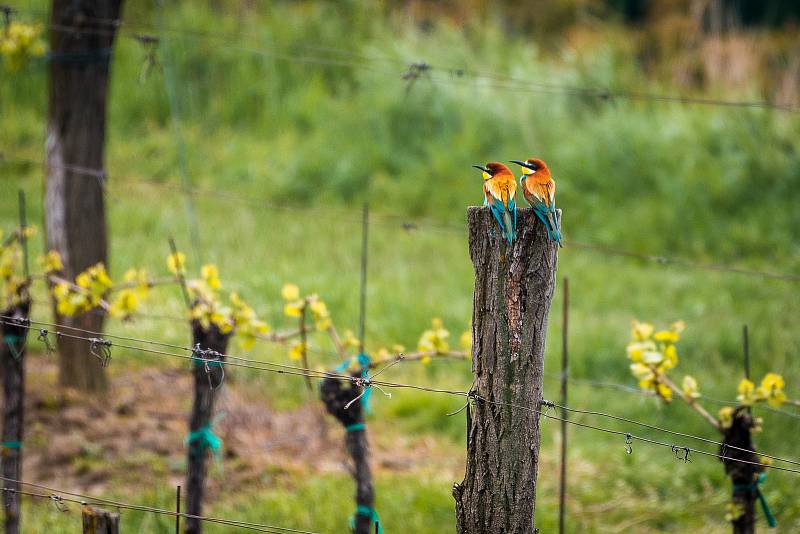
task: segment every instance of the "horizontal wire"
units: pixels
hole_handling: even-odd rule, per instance
[[[94,339],[103,339],[107,338],[147,344],[186,351],[193,354],[197,351],[193,348],[163,342],[110,334],[105,334],[94,331],[82,329],[75,327],[40,321],[28,320],[31,325],[36,325],[67,329],[91,335],[92,337],[77,336],[59,331],[49,331],[55,335],[91,342]],[[236,356],[228,354],[221,354],[221,356],[232,360],[263,365],[267,365],[295,371],[310,371],[326,377],[331,373],[307,369],[301,367]],[[164,355],[169,355],[184,359],[214,362],[218,360],[191,355],[187,356],[161,351],[152,351],[146,348],[116,343],[112,346],[136,350],[142,350]],[[19,324],[12,316],[0,315],[0,324],[7,324],[24,327],[35,330],[36,328]],[[338,375],[349,380],[351,377],[344,375]],[[225,362],[229,365],[239,365],[232,362]]]
[[[191,28],[182,28],[159,26],[138,21],[83,16],[81,21],[103,24],[114,29],[88,28],[79,28],[63,24],[49,23],[45,26],[68,32],[83,32],[87,33],[96,32],[101,35],[110,36],[115,35],[119,31],[129,32],[130,37],[139,40],[143,37],[153,37],[154,35],[141,35],[137,32],[145,31],[151,34],[166,33],[189,39],[208,41],[214,40],[222,42],[226,45],[219,48],[230,48],[229,42],[242,41],[244,36],[252,39],[263,40],[264,34],[248,34],[241,32],[234,34],[227,34]],[[327,53],[358,59],[369,62],[387,62],[405,66],[409,66],[407,62],[386,56],[370,56],[350,50],[319,45],[304,43],[292,44],[292,49],[297,48]],[[31,10],[27,14],[37,16],[44,16],[48,14]],[[274,49],[262,48],[254,51],[269,53]]]
[[[577,426],[615,435],[620,435],[633,440],[638,440],[650,444],[666,447],[672,450],[678,449],[702,455],[715,457],[719,459],[735,462],[759,466],[764,466],[759,462],[755,462],[729,457],[724,455],[684,446],[678,446],[677,444],[664,442],[622,431],[615,430],[579,422],[551,415],[544,411],[517,404],[498,401],[493,401],[474,395],[466,394],[469,396],[490,404],[501,406],[509,406],[535,413],[543,417],[563,422]],[[792,473],[800,474],[800,470],[786,467],[776,466],[769,466],[769,468]],[[542,405],[549,407],[543,400]]]
[[[31,494],[31,496],[52,499],[55,495],[59,501],[71,502],[82,505],[101,504],[112,506],[117,508],[173,516],[178,516],[189,519],[196,519],[200,521],[240,527],[251,530],[274,533],[317,534],[321,533],[284,527],[209,516],[202,516],[153,507],[86,495],[50,487],[41,484],[28,482],[6,477],[0,475],[0,480],[34,488],[51,492],[51,495],[34,494],[10,488],[0,488],[4,492],[10,493]],[[65,499],[62,495],[70,496]]]
[[[597,428],[589,425],[555,417],[537,409],[512,403],[489,400],[467,391],[436,388],[417,385],[365,379],[335,372],[326,372],[271,362],[226,356],[226,357],[279,368],[262,367],[246,363],[226,362],[226,365],[235,366],[282,374],[286,374],[321,379],[334,379],[342,381],[347,381],[368,387],[372,385],[382,387],[405,389],[447,394],[469,398],[476,398],[484,402],[495,405],[512,407],[532,412],[553,419],[563,420],[568,423],[620,435],[632,435],[628,433],[609,429]],[[117,347],[191,360],[210,362],[219,361],[209,359],[186,356],[148,348],[120,344],[116,344]],[[763,465],[759,463],[741,460],[688,447],[679,447],[699,454],[715,456],[721,459],[756,465]],[[0,324],[7,324],[29,329],[36,329],[30,324],[26,325],[6,316],[0,316]],[[665,446],[671,446],[676,445],[638,436],[633,437],[648,443]],[[97,338],[90,338],[55,332],[59,335],[89,342]],[[770,466],[771,468],[800,474],[800,470],[776,466]],[[795,462],[772,455],[771,458],[790,463]],[[685,436],[695,439],[704,440],[704,438],[687,434]],[[649,425],[631,420],[629,422],[642,426]],[[31,324],[50,324],[29,320]]]
[[[673,450],[676,448],[682,451],[684,450],[701,455],[715,457],[722,460],[726,460],[734,462],[765,467],[759,462],[755,462],[734,458],[719,454],[701,450],[690,447],[678,446],[677,444],[664,442],[636,435],[631,433],[609,429],[558,417],[546,413],[538,412],[544,417],[568,423],[577,426],[602,432],[617,435],[650,444],[669,448]],[[769,466],[770,469],[776,469],[782,471],[800,474],[800,470],[778,466]]]
[[[771,272],[737,267],[723,264],[694,262],[687,259],[627,251],[605,245],[569,240],[565,240],[565,244],[574,248],[592,251],[605,255],[631,258],[661,265],[669,265],[696,270],[702,270],[741,275],[790,282],[800,282],[800,274]],[[250,199],[225,192],[194,187],[189,190],[192,194],[209,196],[219,200],[283,211],[292,212],[299,210],[327,210],[342,214],[343,217],[337,216],[338,220],[347,220],[354,223],[359,223],[360,219],[348,217],[349,211],[330,207],[282,206],[259,200]],[[420,223],[396,214],[375,214],[373,218],[385,220],[378,223],[389,224],[385,219],[398,219],[400,226],[410,231],[417,230],[430,230],[462,234],[466,231],[464,225],[440,224],[429,221]],[[50,165],[57,168],[64,168],[78,174],[96,177],[105,176],[105,171],[70,165]],[[44,165],[45,161],[27,158],[9,158],[0,150],[0,163],[11,163]],[[131,179],[127,182],[135,182],[178,192],[184,192],[182,188],[176,185],[147,180],[135,180]]]
[[[72,330],[103,337],[137,342],[192,352],[191,348],[175,344],[98,332],[65,325],[35,321],[29,322],[45,326],[65,328]],[[611,388],[646,397],[655,397],[655,395],[640,388],[618,383],[585,379],[569,376],[567,381],[589,386]],[[183,322],[186,320],[175,316],[155,315],[137,313],[135,317],[140,318],[162,320],[168,320],[175,323]],[[765,410],[790,417],[800,419],[800,415],[783,410],[762,405],[757,405],[756,408]],[[308,346],[307,350],[318,355],[340,357],[340,354],[332,350],[328,351]],[[725,405],[738,406],[738,402],[709,397],[703,394],[702,399],[712,402]],[[264,363],[263,360],[250,359],[232,356],[229,358],[256,363]],[[560,375],[544,374],[548,379],[560,380]],[[274,342],[268,339],[257,337],[257,340],[284,345],[279,342]],[[0,315],[0,319],[6,319],[13,320],[13,317]],[[300,367],[287,366],[298,371],[304,369]],[[723,444],[712,440],[711,442],[719,445]]]
[[[570,246],[598,252],[606,255],[627,257],[664,265],[672,265],[695,269],[761,277],[771,279],[794,282],[800,281],[800,274],[769,272],[742,268],[720,264],[714,264],[694,262],[682,258],[661,256],[627,251],[604,245],[568,240],[564,242]]]
[[[138,23],[130,24],[121,19],[105,19],[88,17],[86,21],[109,25],[114,29],[90,28],[77,28],[73,26],[53,23],[46,24],[49,28],[57,31],[75,33],[89,33],[113,37],[119,29],[143,29],[156,33],[161,31],[185,38],[200,40],[216,40],[224,42],[219,47],[236,51],[269,56],[278,59],[303,63],[316,63],[337,66],[364,68],[372,68],[376,62],[392,63],[405,66],[409,69],[403,77],[415,82],[431,70],[448,74],[449,78],[425,76],[430,82],[461,83],[469,82],[463,78],[468,77],[477,80],[484,79],[493,83],[489,86],[495,89],[599,98],[606,100],[614,98],[693,105],[770,109],[790,113],[800,113],[800,108],[764,101],[735,101],[702,97],[666,95],[626,90],[616,90],[546,83],[505,75],[465,68],[438,65],[421,62],[404,62],[395,58],[368,56],[348,50],[302,44],[300,47],[361,60],[359,63],[337,59],[302,56],[284,53],[271,49],[245,47],[230,44],[232,36],[207,31],[170,28],[157,28]],[[234,36],[240,41],[242,34]],[[131,35],[136,38],[141,36]]]
[[[694,105],[769,109],[793,114],[800,113],[800,109],[787,105],[778,104],[766,101],[735,101],[678,95],[663,95],[651,93],[600,88],[580,87],[551,84],[542,84],[529,80],[489,74],[482,75],[479,73],[471,75],[475,78],[484,78],[490,82],[487,87],[500,90],[557,95],[591,97],[607,100],[618,99],[647,101]],[[450,71],[451,77],[428,78],[430,82],[437,83],[472,85],[469,80],[452,76],[453,71],[449,69],[444,69]],[[463,73],[467,72],[457,68],[455,72]],[[508,80],[515,80],[517,82],[503,81],[504,78]],[[436,67],[429,65],[431,69]]]
[[[572,408],[559,404],[553,402],[549,402],[550,405],[572,413],[576,413],[601,417],[636,425],[653,430],[678,436],[692,439],[724,447],[735,450],[752,453],[775,460],[795,465],[800,465],[800,461],[783,458],[760,452],[748,449],[726,444],[722,442],[685,433],[668,429],[654,425],[637,421],[627,418],[597,411]]]

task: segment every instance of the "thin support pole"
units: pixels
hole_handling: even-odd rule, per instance
[[[176,262],[176,278],[178,279],[183,295],[187,310],[192,310],[192,305],[185,279],[182,270],[178,264],[177,266],[177,257],[178,251],[174,240],[171,235],[168,239],[171,252]]]
[[[181,507],[181,487],[182,486],[178,485],[176,491],[176,517],[175,534],[180,534],[180,529]]]
[[[368,238],[369,216],[369,205],[365,202],[363,206],[362,219],[362,236],[361,259],[360,288],[360,310],[359,333],[359,344],[360,352],[364,352],[365,342],[366,303],[367,279],[368,255]]]
[[[26,222],[26,211],[25,194],[23,190],[19,190],[19,214],[20,236],[20,242],[22,247],[24,276],[27,281],[30,275],[29,268],[29,260],[26,230],[27,223]]]
[[[749,346],[749,341],[748,326],[745,324],[742,329],[743,335],[743,350],[744,366],[745,378],[750,379],[750,369]]]
[[[567,470],[567,419],[568,415],[566,409],[562,408],[561,413],[561,434],[559,504],[559,533],[564,534],[565,530]],[[561,403],[562,407],[567,407],[568,393],[568,330],[569,308],[569,289],[568,278],[564,277],[563,300],[562,351],[561,388]]]
[[[750,380],[750,369],[749,346],[749,338],[748,327],[745,323],[742,328],[743,357],[745,379]],[[751,413],[751,409],[749,405],[747,408],[748,413]]]
[[[301,349],[301,358],[302,364],[305,369],[309,369],[307,350],[307,339],[306,324],[307,316],[308,300],[304,300],[299,321],[299,326]],[[308,391],[313,391],[313,388],[310,377],[307,371],[304,377]]]
[[[190,239],[195,259],[198,264],[202,263],[201,255],[198,222],[193,197],[193,190],[188,171],[185,140],[183,135],[181,111],[177,92],[174,67],[169,39],[165,38],[165,34],[163,26],[163,17],[164,3],[159,1],[160,12],[158,17],[160,33],[162,34],[161,41],[165,57],[163,62],[164,78],[172,120],[178,161],[178,166],[181,177],[181,185],[185,198],[189,227]]]

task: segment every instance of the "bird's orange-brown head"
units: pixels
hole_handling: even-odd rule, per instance
[[[535,158],[530,158],[524,161],[511,160],[512,163],[516,163],[522,167],[522,171],[526,176],[534,174],[538,177],[543,178],[551,178],[550,172],[547,166],[543,160]]]
[[[503,164],[499,162],[489,162],[485,166],[475,165],[472,166],[482,171],[484,180],[488,180],[497,175],[503,175],[505,174],[513,176],[513,174],[509,168]]]

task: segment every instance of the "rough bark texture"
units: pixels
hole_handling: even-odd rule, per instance
[[[331,378],[325,378],[320,387],[321,398],[325,405],[328,412],[335,417],[346,428],[352,425],[358,425],[364,423],[362,406],[360,400],[355,402],[345,409],[346,405],[362,393],[364,389],[349,382]],[[365,427],[346,432],[345,442],[347,450],[353,461],[352,474],[356,483],[356,507],[360,506],[374,509],[374,502],[375,498],[371,472],[369,464],[369,450]],[[371,534],[372,517],[356,513],[354,534]]]
[[[82,516],[83,534],[119,534],[120,517],[119,514],[106,511],[102,509],[89,506],[84,506],[82,512]]]
[[[724,464],[726,473],[731,479],[734,487],[732,501],[743,506],[744,514],[732,523],[733,534],[754,534],[756,519],[756,503],[758,496],[758,490],[755,484],[758,474],[765,470],[762,466],[743,463],[732,460],[722,460]],[[724,431],[723,445],[720,449],[720,455],[737,460],[759,463],[759,459],[752,441],[751,433],[755,422],[746,407],[738,407],[734,413],[732,426]],[[746,449],[750,452],[730,448],[725,445]]]
[[[10,324],[7,319],[3,319],[2,330],[3,338],[0,351],[3,373],[3,390],[4,396],[3,407],[2,449],[2,474],[4,478],[21,480],[23,430],[24,426],[24,360],[28,330],[26,326],[30,308],[30,301],[26,299],[20,304],[2,312],[4,317],[12,317],[20,321],[20,326]],[[4,480],[3,485],[5,492],[4,522],[6,534],[16,534],[20,533],[21,497],[18,493],[20,486],[15,482]]]
[[[207,373],[205,363],[193,363],[194,388],[195,392],[190,421],[190,432],[198,431],[211,423],[218,389],[222,384],[224,370],[222,365],[209,364]],[[188,454],[186,492],[186,514],[202,516],[202,504],[207,468],[208,447],[202,442],[188,443]],[[204,330],[198,321],[192,321],[193,347],[199,345],[199,349],[214,351],[220,355],[225,355],[230,334],[223,334],[213,325]],[[202,521],[187,517],[185,533],[190,534],[198,534],[202,532]],[[211,359],[212,355],[208,353],[204,358]],[[218,356],[219,361],[224,361],[224,356]]]
[[[538,415],[528,409],[538,409],[542,396],[543,357],[548,313],[554,291],[557,253],[556,245],[546,239],[546,230],[530,209],[520,209],[518,213],[517,239],[511,247],[505,243],[488,208],[471,207],[468,211],[470,256],[475,270],[474,306],[472,319],[474,392],[480,399],[475,402],[468,434],[466,475],[462,484],[453,487],[456,504],[457,532],[462,533],[535,533],[533,520],[540,440]]]
[[[52,0],[50,41],[51,57],[49,64],[49,106],[46,141],[47,179],[45,198],[45,218],[48,247],[60,252],[64,267],[64,275],[70,279],[86,268],[99,262],[107,263],[106,231],[104,197],[104,176],[77,172],[73,166],[90,169],[103,169],[106,126],[106,105],[110,61],[116,26],[97,19],[119,19],[123,0]],[[102,391],[108,387],[105,372],[97,358],[89,353],[86,343],[79,340],[60,338],[58,342],[60,357],[59,376],[61,385],[89,391]],[[72,318],[58,317],[59,324],[100,332],[103,325],[103,315],[87,314]]]

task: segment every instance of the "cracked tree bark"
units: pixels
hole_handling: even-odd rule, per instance
[[[45,199],[45,220],[48,248],[59,251],[64,266],[63,275],[70,280],[86,268],[99,262],[107,263],[107,246],[104,199],[104,157],[107,97],[112,47],[117,26],[96,21],[100,19],[117,20],[121,14],[122,0],[53,0],[50,23],[59,30],[50,30],[49,92],[46,140],[47,177]],[[59,380],[61,385],[88,391],[105,391],[108,385],[105,372],[98,359],[89,353],[86,342],[60,337],[58,341],[59,355]],[[98,332],[103,329],[103,314],[88,313],[73,317],[57,317],[58,324]],[[90,176],[84,169],[98,170]]]
[[[473,338],[472,369],[475,376],[473,391],[480,399],[475,401],[468,436],[466,476],[463,483],[454,485],[453,492],[456,502],[457,532],[461,534],[493,533],[528,534],[535,532],[533,520],[540,440],[538,414],[509,404],[537,410],[542,398],[543,357],[548,313],[555,287],[557,246],[546,239],[546,230],[530,209],[519,209],[518,214],[517,239],[511,247],[505,243],[488,208],[470,207],[468,213],[470,255],[475,271],[475,282],[472,327]]]

